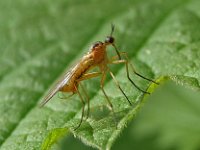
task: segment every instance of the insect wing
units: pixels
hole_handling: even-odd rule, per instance
[[[73,69],[69,71],[64,75],[64,76],[59,79],[59,80],[52,88],[44,99],[44,100],[40,105],[41,107],[45,105],[59,90],[65,85],[66,85],[71,78],[71,77],[73,74]]]

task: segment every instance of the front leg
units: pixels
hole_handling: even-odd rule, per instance
[[[130,65],[131,69],[133,72],[133,73],[142,78],[149,81],[154,83],[158,85],[160,84],[155,81],[144,76],[140,74],[135,70],[133,65],[132,64],[129,60],[128,56],[126,52],[120,52],[120,55],[125,57],[125,59],[120,60],[118,59],[118,55],[112,57],[110,61],[109,59],[109,63],[111,64],[115,64],[124,63],[126,64],[126,68],[128,68],[128,63]],[[129,74],[128,70],[127,73]]]
[[[117,64],[124,63],[126,66],[126,71],[128,80],[132,83],[132,85],[142,92],[147,94],[151,94],[150,93],[143,90],[133,82],[134,81],[130,78],[129,74],[128,61],[126,60],[115,60],[109,63],[112,64]]]

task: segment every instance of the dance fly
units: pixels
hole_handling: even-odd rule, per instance
[[[88,107],[87,115],[86,118],[88,118],[89,112],[89,98],[87,93],[84,87],[81,82],[81,81],[97,77],[101,77],[100,83],[100,87],[110,107],[113,112],[114,113],[112,104],[104,89],[104,83],[106,76],[108,72],[113,79],[116,86],[120,91],[130,105],[131,105],[131,102],[125,93],[122,89],[119,83],[115,77],[112,71],[109,69],[108,64],[125,64],[126,68],[126,74],[128,79],[132,84],[135,87],[139,90],[144,93],[149,94],[151,94],[139,88],[132,80],[129,75],[129,66],[133,73],[140,77],[153,83],[158,84],[158,83],[154,81],[143,76],[136,72],[133,66],[130,62],[128,56],[126,52],[119,52],[115,44],[115,39],[113,36],[114,29],[114,25],[112,25],[111,28],[111,32],[109,36],[107,36],[104,42],[99,41],[94,43],[91,47],[87,54],[84,55],[77,64],[73,67],[67,72],[65,74],[58,82],[50,91],[41,104],[41,106],[45,105],[57,92],[69,93],[73,93],[70,95],[78,94],[83,105],[82,109],[82,113],[80,121],[75,130],[79,128],[80,127],[83,120],[85,109],[85,102],[84,98],[85,97]],[[115,50],[116,54],[116,56],[114,56],[110,59],[108,58],[107,53],[107,46],[110,46],[109,45],[113,46]],[[95,68],[99,68],[99,71],[95,72],[90,72]],[[80,92],[80,88],[82,89],[83,93]]]

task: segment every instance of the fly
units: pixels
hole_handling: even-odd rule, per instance
[[[125,93],[122,89],[119,83],[111,70],[109,69],[108,64],[125,64],[126,68],[126,72],[128,80],[132,83],[132,85],[142,92],[146,94],[150,94],[150,93],[143,90],[136,85],[130,77],[129,74],[129,68],[138,76],[153,83],[158,84],[158,83],[152,80],[141,75],[137,72],[135,70],[133,66],[130,62],[128,56],[126,52],[119,52],[115,44],[115,40],[113,36],[114,29],[114,25],[112,25],[111,28],[111,32],[109,36],[108,35],[103,43],[99,41],[93,44],[87,54],[85,54],[79,62],[67,72],[50,91],[41,104],[41,106],[45,105],[57,92],[69,93],[73,93],[69,96],[75,95],[73,94],[78,94],[83,105],[81,118],[79,123],[75,130],[79,128],[81,126],[83,119],[85,111],[85,101],[80,91],[79,86],[82,90],[85,96],[88,107],[87,115],[86,118],[88,118],[89,114],[89,108],[90,110],[89,103],[89,98],[87,93],[84,87],[81,82],[81,81],[101,76],[100,85],[100,87],[113,113],[114,113],[113,106],[111,102],[104,89],[104,82],[106,77],[106,73],[109,73],[113,79],[117,87],[124,96],[129,104],[131,105],[131,102]],[[113,46],[115,50],[117,55],[112,57],[111,59],[108,58],[106,49],[108,45],[109,45]],[[88,72],[91,71],[94,67],[99,67],[99,72]]]

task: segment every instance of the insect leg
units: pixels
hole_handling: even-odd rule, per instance
[[[111,76],[114,80],[115,83],[118,88],[122,93],[125,97],[129,103],[131,105],[132,105],[130,101],[125,93],[122,89],[118,82],[113,73],[109,70],[109,72]],[[120,61],[120,60],[119,59],[119,61]]]
[[[132,83],[132,85],[142,92],[147,94],[151,94],[150,93],[143,90],[136,85],[130,77],[129,74],[128,61],[126,60],[115,60],[117,61],[113,61],[112,64],[116,64],[125,63],[126,67],[127,76],[128,80]]]
[[[87,73],[83,75],[82,76],[81,78],[77,79],[78,84],[79,83],[86,97],[88,108],[86,119],[87,118],[89,117],[90,107],[89,97],[85,89],[82,84],[80,84],[80,81],[86,80],[92,78],[100,76],[102,73],[100,72],[90,72],[92,73]]]
[[[74,92],[71,94],[67,96],[64,95],[63,92],[59,92],[58,95],[60,99],[67,99],[71,97],[76,93]],[[63,95],[60,95],[61,94]]]
[[[111,110],[114,112],[112,103],[111,102],[109,99],[109,98],[106,93],[104,89],[104,83],[106,76],[106,72],[103,72],[100,85],[102,91],[105,96],[107,101],[109,105]]]
[[[128,56],[126,52],[123,52],[122,55],[124,55],[126,57],[127,61],[130,65],[133,72],[140,77],[144,79],[154,83],[158,85],[158,84],[160,84],[155,81],[146,77],[145,77],[137,72],[134,68],[132,64],[133,63],[130,63]]]
[[[114,121],[116,125],[117,128],[117,124],[116,117],[114,111],[113,106],[111,102],[104,89],[104,83],[106,76],[106,72],[103,72],[101,79],[101,81],[100,86],[103,93],[106,98],[107,101],[109,105],[114,117]]]
[[[86,119],[89,117],[90,109],[90,104],[89,97],[84,87],[80,82],[79,84],[81,88],[82,89],[87,101],[87,108],[88,106],[87,110]]]
[[[133,63],[130,63],[128,56],[126,52],[120,52],[120,54],[126,58],[127,62],[130,66],[133,72],[133,73],[142,78],[149,81],[154,83],[158,85],[160,84],[155,81],[146,77],[145,77],[137,72],[134,68],[132,64]],[[117,55],[113,57],[112,56],[111,62],[115,60],[118,60],[118,55]]]
[[[84,111],[85,103],[83,98],[80,92],[79,91],[77,86],[75,85],[74,84],[75,90],[76,90],[78,94],[80,99],[81,99],[82,105],[83,103],[82,112],[81,119],[78,125],[74,130],[76,130],[81,126],[83,119],[84,115]]]
[[[92,78],[100,76],[102,73],[100,72],[90,72],[92,73],[88,73],[81,75],[83,76],[75,81],[79,82],[83,80],[86,80]]]

